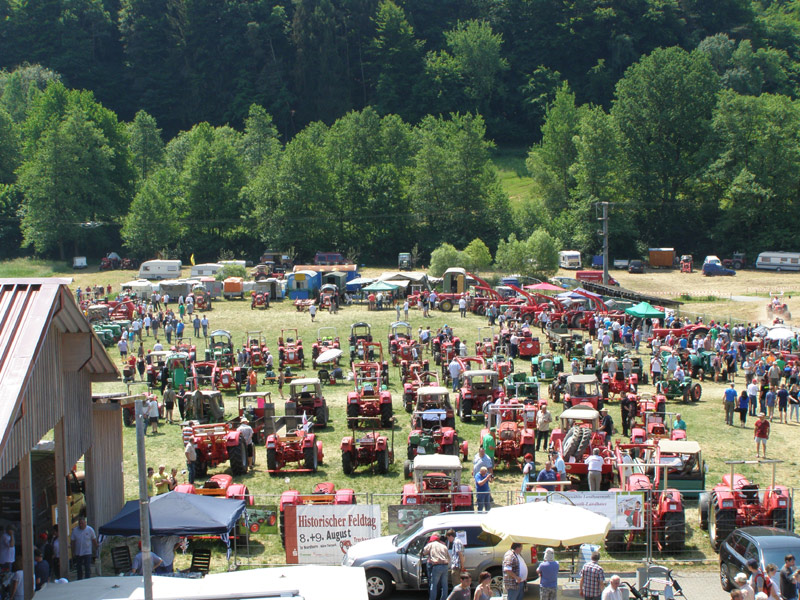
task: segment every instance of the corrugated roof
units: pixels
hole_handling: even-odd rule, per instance
[[[0,401],[0,453],[4,446],[48,330],[54,324],[61,333],[87,333],[91,335],[91,356],[82,368],[90,372],[92,381],[114,381],[119,379],[119,373],[86,319],[78,307],[68,286],[68,280],[53,278],[34,279],[0,279]]]

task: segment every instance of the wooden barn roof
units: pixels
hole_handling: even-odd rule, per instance
[[[63,334],[75,334],[76,351],[62,358],[72,371],[88,371],[91,381],[115,381],[119,379],[119,372],[77,305],[65,279],[51,278],[32,279],[0,279],[0,456],[4,450],[45,338],[53,325]]]

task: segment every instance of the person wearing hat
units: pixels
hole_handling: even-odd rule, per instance
[[[725,390],[723,399],[725,411],[725,420],[727,425],[733,426],[733,416],[738,395],[735,389],[735,384],[731,383],[728,389]]]
[[[534,458],[531,453],[526,453],[523,458],[524,458],[522,487],[521,491],[524,493],[528,490],[527,485],[534,482],[534,475],[535,469]]]
[[[540,575],[539,590],[539,596],[540,600],[556,600],[557,596],[557,592],[559,563],[555,560],[554,549],[549,547],[544,551],[544,559],[537,567],[537,571]]]
[[[767,442],[770,432],[770,423],[766,418],[766,414],[762,412],[758,414],[758,418],[754,425],[754,437],[756,444],[757,457],[767,458]]]
[[[613,434],[613,420],[609,413],[607,408],[603,407],[601,410],[601,415],[600,430],[605,432],[606,436],[606,441],[609,443]]]
[[[742,592],[742,600],[754,600],[755,595],[752,586],[748,582],[748,577],[744,572],[740,572],[734,577],[734,581],[739,590]]]
[[[448,572],[451,559],[446,543],[440,539],[439,535],[435,534],[431,536],[429,543],[422,549],[422,557],[429,557],[429,600],[445,600],[448,595]]]
[[[536,423],[536,450],[538,453],[541,449],[548,450],[550,435],[550,430],[553,419],[552,415],[549,411],[546,403],[543,403],[537,414]]]
[[[254,432],[249,423],[249,421],[246,417],[242,417],[237,430],[245,444],[246,452],[246,463],[248,468],[252,467],[255,454],[254,449],[253,438]]]

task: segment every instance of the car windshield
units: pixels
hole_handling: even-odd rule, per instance
[[[392,541],[395,546],[399,547],[403,545],[408,539],[412,538],[418,534],[421,530],[423,525],[422,518],[421,520],[410,526],[394,537]]]

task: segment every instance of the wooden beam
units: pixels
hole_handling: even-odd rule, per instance
[[[63,333],[61,336],[61,352],[62,370],[67,371],[79,371],[92,357],[91,338],[91,334],[87,333]]]
[[[21,538],[24,580],[24,600],[32,600],[34,593],[34,545],[32,483],[30,451],[18,463],[19,471],[21,526]]]
[[[54,429],[56,494],[58,519],[59,555],[60,572],[55,576],[65,578],[69,577],[69,565],[70,529],[69,509],[66,488],[66,466],[64,461],[65,453],[64,421],[63,417],[56,425]]]

